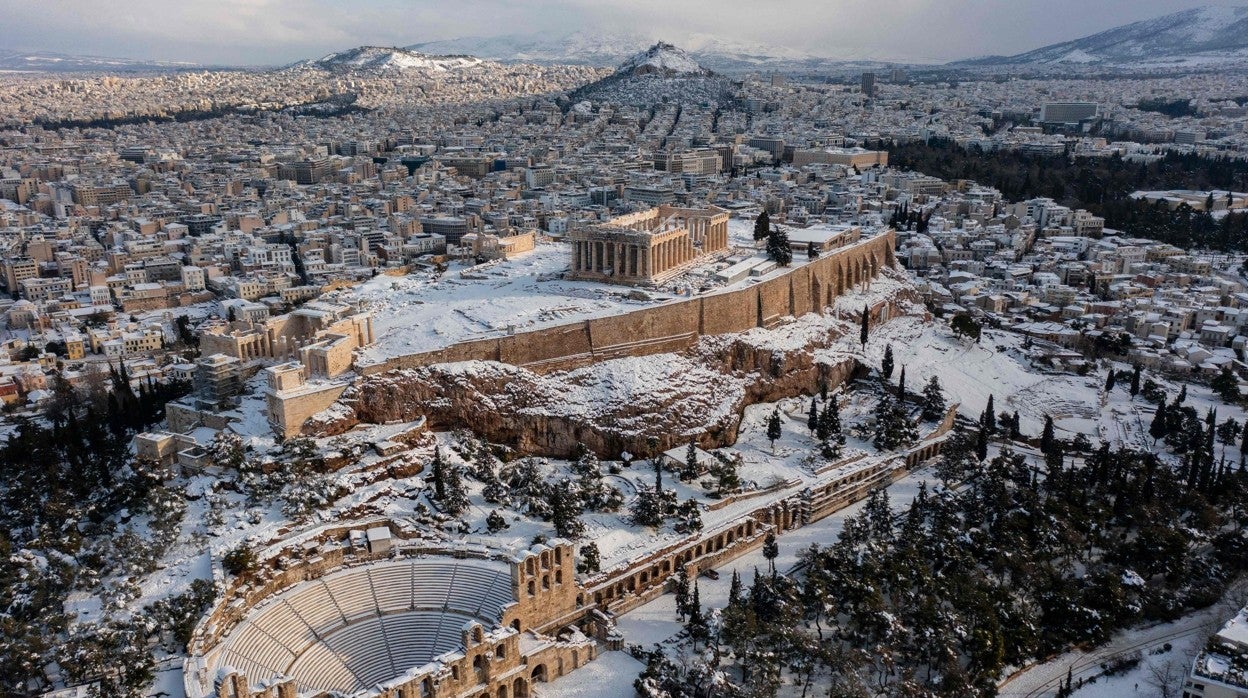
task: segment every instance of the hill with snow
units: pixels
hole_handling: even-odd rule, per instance
[[[570,95],[572,102],[588,101],[647,106],[661,102],[680,103],[721,103],[732,99],[735,91],[731,80],[704,67],[684,50],[671,44],[660,42],[631,56],[619,65],[612,74],[578,89]]]
[[[689,76],[707,76],[713,73],[701,65],[683,49],[665,42],[658,42],[646,50],[636,53],[621,64],[616,71],[616,75],[630,75],[634,76],[655,75],[666,77]]]
[[[1082,38],[1051,45],[1013,56],[995,56],[956,62],[952,66],[1043,66],[1066,65],[1151,67],[1177,67],[1248,61],[1248,7],[1210,7],[1185,10],[1153,19],[1128,24]]]
[[[441,72],[456,70],[478,66],[483,62],[480,58],[466,55],[431,55],[401,48],[369,46],[362,46],[345,51],[330,54],[322,58],[298,63],[296,67],[314,68],[334,72],[398,73],[410,70]]]

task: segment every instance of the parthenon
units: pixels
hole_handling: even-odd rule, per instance
[[[687,209],[665,205],[617,217],[606,223],[574,231],[569,235],[572,246],[571,278],[627,284],[642,284],[662,282],[678,275],[705,257],[728,250],[727,211],[713,206],[703,209]]]

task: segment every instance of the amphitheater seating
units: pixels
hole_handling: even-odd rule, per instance
[[[387,561],[340,570],[318,580],[299,584],[256,608],[223,640],[216,666],[230,665],[245,673],[253,683],[279,673],[296,677],[302,690],[353,693],[390,679],[461,646],[463,625],[476,618],[488,627],[498,623],[503,607],[514,601],[510,570],[504,563],[433,557]]]

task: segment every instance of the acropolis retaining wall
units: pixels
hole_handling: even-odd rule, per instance
[[[497,361],[525,367],[538,373],[571,369],[614,358],[680,351],[693,346],[699,336],[731,333],[772,326],[783,316],[798,316],[827,307],[842,293],[875,278],[883,267],[894,265],[895,233],[889,232],[832,252],[788,272],[741,289],[721,292],[611,316],[492,338],[462,342],[441,349],[395,357],[378,364],[359,367],[360,374],[367,376],[395,369],[416,368],[430,364],[474,360]]]

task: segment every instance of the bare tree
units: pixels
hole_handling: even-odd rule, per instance
[[[1162,663],[1149,663],[1147,683],[1157,690],[1157,695],[1161,698],[1177,698],[1184,681],[1184,667],[1171,660],[1167,660]]]

